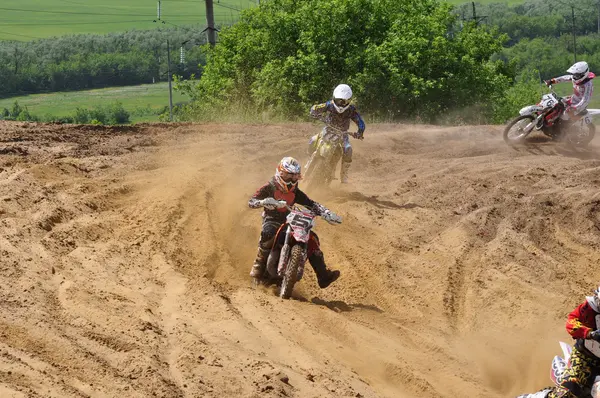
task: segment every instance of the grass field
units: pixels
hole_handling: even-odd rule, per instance
[[[156,28],[160,25],[153,22],[157,15],[157,0],[1,0],[0,5],[0,40],[12,40],[27,41],[39,38],[79,33],[108,33],[135,29],[140,30]],[[161,19],[166,22],[165,26],[197,24],[202,27],[206,26],[205,2],[201,0],[161,0]],[[215,24],[232,23],[237,19],[240,10],[256,6],[256,0],[214,0]]]
[[[475,3],[485,4],[492,3],[503,3],[511,5],[519,4],[524,2],[526,0],[476,0]],[[470,1],[460,0],[444,0],[451,4],[458,5],[466,3],[471,3]]]
[[[158,116],[151,113],[162,109],[169,104],[168,83],[157,83],[146,85],[110,88],[70,92],[63,92],[29,95],[4,99],[0,99],[0,109],[5,108],[10,109],[16,100],[23,107],[27,107],[30,113],[37,116],[42,116],[49,114],[56,116],[65,116],[74,115],[76,107],[92,108],[119,100],[127,111],[132,112],[131,122],[158,121]],[[173,90],[173,103],[187,101],[186,97]]]

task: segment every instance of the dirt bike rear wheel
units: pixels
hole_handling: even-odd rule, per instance
[[[581,132],[567,131],[565,135],[565,142],[570,145],[576,147],[586,147],[593,139],[595,135],[595,125],[591,123],[584,126],[588,129],[585,133]]]
[[[523,115],[511,120],[504,130],[503,137],[504,141],[509,145],[514,145],[521,144],[525,139],[529,132],[524,132],[523,128],[531,122],[535,120],[535,116],[531,115]],[[511,136],[511,132],[515,130],[516,126],[517,136]]]
[[[281,284],[280,293],[280,297],[284,299],[290,298],[295,284],[297,280],[298,272],[300,265],[303,258],[303,249],[300,245],[296,244],[291,249],[290,255],[284,276]]]

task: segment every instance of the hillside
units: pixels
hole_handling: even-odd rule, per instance
[[[101,2],[90,0],[45,0],[41,6],[38,0],[4,0],[0,7],[0,40],[12,40],[25,41],[69,34],[88,33],[106,33],[159,28],[162,24],[153,23],[157,16],[157,1],[139,0],[105,0]],[[204,1],[168,1],[162,0],[161,5],[161,19],[167,23],[163,26],[197,25],[203,29],[206,25],[206,15]],[[236,21],[241,10],[257,5],[253,0],[221,0],[214,2],[215,24],[230,24]]]

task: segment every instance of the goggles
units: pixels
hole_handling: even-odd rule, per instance
[[[281,178],[286,182],[296,182],[301,179],[301,174],[299,173],[291,173],[284,171],[282,171],[281,174]]]
[[[334,98],[334,103],[339,107],[345,107],[349,105],[351,101],[350,99],[346,100],[347,99],[336,98],[335,100]]]

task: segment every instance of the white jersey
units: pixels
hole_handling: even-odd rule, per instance
[[[593,91],[593,85],[592,81],[594,74],[590,73],[590,78],[585,80],[582,84],[577,84],[574,82],[572,82],[574,91],[571,97],[570,106],[575,109],[575,113],[579,113],[586,109],[589,104],[590,103]],[[556,83],[563,82],[572,81],[572,75],[565,75],[553,79]]]

